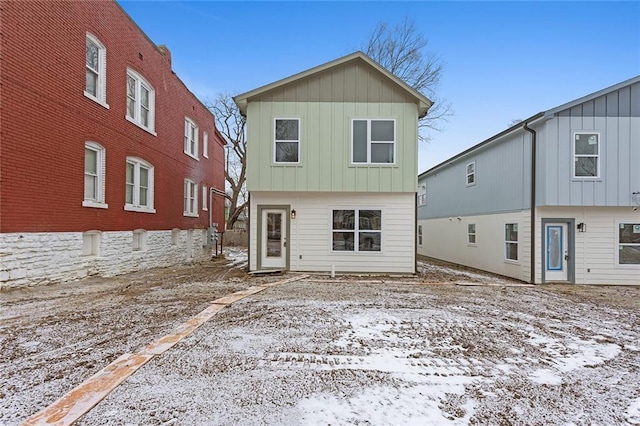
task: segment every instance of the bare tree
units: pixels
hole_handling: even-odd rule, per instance
[[[510,128],[518,124],[523,122],[523,120],[521,119],[513,119],[508,123],[507,128]]]
[[[379,22],[363,47],[364,52],[377,62],[417,91],[425,95],[434,102],[427,115],[419,121],[419,137],[421,141],[429,141],[427,132],[431,130],[440,131],[444,122],[451,113],[451,105],[443,99],[439,99],[437,91],[443,69],[443,64],[438,56],[427,50],[428,40],[416,29],[415,22],[406,17],[402,22],[392,27],[386,22]]]
[[[239,110],[229,93],[222,93],[217,95],[215,101],[207,100],[205,104],[215,116],[216,126],[225,139],[227,154],[225,172],[225,178],[229,187],[226,193],[226,197],[229,202],[229,213],[227,221],[227,229],[232,229],[242,212],[246,210],[248,203],[245,184],[246,178],[246,140],[245,129],[246,121]]]

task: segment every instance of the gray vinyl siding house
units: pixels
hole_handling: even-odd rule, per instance
[[[235,97],[235,102],[247,119],[247,189],[250,195],[249,218],[249,267],[251,271],[275,269],[298,271],[397,273],[415,273],[415,203],[417,167],[418,120],[427,113],[432,103],[360,51]]]
[[[534,283],[562,282],[588,284],[640,284],[640,76],[535,115],[420,174],[418,178],[418,253]]]

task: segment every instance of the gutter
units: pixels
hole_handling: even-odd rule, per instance
[[[527,126],[534,120],[530,119],[522,123],[522,128],[531,134],[531,165],[530,210],[531,217],[530,218],[530,227],[531,231],[530,238],[531,243],[530,254],[530,283],[535,285],[535,269],[536,265],[535,260],[536,244],[535,246],[536,238],[536,210],[535,212],[536,204],[536,156],[537,148],[536,144],[537,135],[534,129]]]

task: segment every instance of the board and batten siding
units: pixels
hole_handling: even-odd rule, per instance
[[[256,101],[248,104],[247,136],[251,147],[247,152],[247,187],[250,192],[261,191],[271,191],[356,192],[415,192],[417,169],[417,105],[409,103],[304,102],[272,102]],[[387,165],[351,165],[351,120],[356,118],[371,118],[392,119],[396,121],[395,164]],[[274,164],[274,118],[300,118],[300,160],[298,164]]]
[[[538,205],[559,206],[632,206],[632,192],[640,190],[640,83],[636,83],[559,112],[539,129],[538,150],[541,155],[538,175],[540,191]],[[601,163],[600,178],[573,179],[573,136],[576,131],[592,131],[600,133]]]
[[[415,273],[415,224],[415,193],[336,193],[252,192],[250,212],[252,219],[250,225],[250,270],[257,269],[257,214],[259,205],[289,205],[296,210],[296,219],[290,219],[290,233],[288,241],[290,245],[290,271],[330,272],[333,266],[336,273],[350,272],[367,273]],[[332,213],[333,209],[382,209],[382,251],[374,253],[336,252],[331,251],[332,225]]]

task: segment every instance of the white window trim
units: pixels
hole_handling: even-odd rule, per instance
[[[190,157],[194,159],[199,161],[199,143],[198,139],[199,135],[199,128],[197,124],[193,120],[188,117],[185,117],[184,132],[184,153]],[[193,139],[190,138],[191,134],[190,133],[191,128],[193,128]],[[190,146],[192,142],[194,149],[192,153],[190,150]]]
[[[148,235],[146,230],[142,229],[137,229],[132,232],[132,251],[137,251],[142,252],[146,251],[147,247],[147,237]]]
[[[350,131],[351,135],[350,148],[350,160],[351,166],[368,166],[372,165],[377,166],[393,166],[397,165],[397,124],[395,118],[352,118]],[[367,121],[367,162],[354,162],[353,155],[354,127],[354,121]],[[394,141],[371,141],[371,121],[392,121],[394,124]],[[373,163],[371,160],[371,145],[376,143],[386,144],[393,143],[393,162],[389,163]]]
[[[418,198],[417,205],[420,206],[426,206],[426,198],[427,192],[426,183],[424,183],[418,186]]]
[[[207,186],[203,184],[202,187],[202,210],[204,211],[208,211],[208,188]]]
[[[572,179],[581,181],[586,180],[596,180],[601,178],[601,160],[602,154],[601,135],[600,131],[591,130],[584,130],[582,131],[574,131],[572,139]],[[588,135],[593,134],[597,135],[597,150],[598,154],[596,156],[597,160],[596,164],[597,172],[597,176],[576,176],[575,163],[576,157],[594,157],[594,155],[575,154],[576,135],[581,135],[583,134]]]
[[[503,239],[504,243],[503,247],[504,251],[504,261],[510,263],[519,264],[521,256],[520,251],[520,224],[516,221],[510,221],[504,222],[503,231],[503,235],[504,235]],[[515,224],[518,228],[518,239],[514,241],[506,241],[506,226]],[[517,259],[511,259],[507,258],[507,252],[506,248],[508,243],[515,243],[517,246]]]
[[[97,157],[97,186],[96,191],[97,195],[96,199],[84,199],[82,203],[83,207],[108,209],[108,204],[105,203],[106,163],[106,151],[104,147],[97,143],[92,141],[87,141],[85,144],[85,149],[89,149],[95,151],[97,154],[96,159]]]
[[[301,129],[302,122],[301,118],[297,117],[275,117],[273,120],[273,146],[272,163],[275,165],[295,165],[300,164],[301,156],[301,139],[302,127]],[[280,141],[276,140],[276,122],[279,120],[296,120],[298,123],[298,140],[284,140]],[[276,146],[278,142],[288,143],[297,142],[298,146],[298,162],[288,162],[276,161]]]
[[[125,119],[151,134],[157,136],[155,129],[155,90],[142,75],[127,67],[127,78],[130,77],[136,81],[136,94],[135,105],[136,117],[130,117],[128,114],[127,104],[128,100],[127,91],[127,83],[125,80]],[[149,91],[149,126],[144,126],[140,121],[141,116],[140,111],[141,106],[140,101],[140,88],[141,86]]]
[[[193,200],[193,211],[190,211],[184,208],[183,216],[192,217],[199,217],[198,208],[198,200],[199,196],[198,191],[198,186],[196,182],[190,179],[185,179],[183,187],[184,188],[183,201],[183,207],[185,207],[185,200]],[[186,192],[192,187],[192,191]]]
[[[469,246],[473,246],[473,247],[477,246],[477,224],[475,223],[468,223],[467,226],[467,245]],[[469,228],[470,224],[474,226],[474,231],[473,233],[469,232]],[[471,235],[473,235],[475,240],[475,242],[471,242],[470,239]],[[505,253],[505,258],[506,256],[506,251]],[[505,244],[506,246],[506,242],[505,240]]]
[[[619,253],[621,244],[619,240],[620,238],[619,230],[621,224],[640,224],[640,220],[620,220],[616,222],[615,235],[615,248],[614,246],[615,254],[615,267],[623,269],[640,269],[640,264],[620,264]],[[639,244],[621,243],[624,245],[633,246]]]
[[[86,32],[86,38],[97,46],[98,46],[98,78],[96,84],[96,96],[88,92],[85,85],[84,95],[109,110],[109,106],[106,100],[106,48],[93,34]],[[86,60],[85,62],[85,69],[86,67]]]
[[[83,233],[83,247],[82,251],[83,256],[88,257],[99,257],[101,254],[101,242],[102,238],[101,232],[96,230],[92,230]]]
[[[208,132],[204,131],[206,132],[203,132],[203,146],[202,153],[203,157],[208,158],[209,158],[208,151]]]
[[[127,157],[126,159],[125,168],[127,163],[130,163],[134,165],[134,179],[133,204],[127,204],[125,199],[125,203],[124,210],[145,213],[156,213],[154,206],[154,167],[146,161],[136,157]],[[148,175],[149,181],[147,191],[148,206],[143,206],[139,205],[139,191],[140,187],[139,176],[139,171],[141,166],[146,168],[149,170]],[[125,194],[126,192],[126,181],[125,183]]]
[[[359,255],[384,255],[384,209],[374,206],[345,207],[341,206],[335,206],[329,208],[329,222],[331,225],[329,231],[329,246],[330,252],[336,254]],[[359,251],[359,232],[361,231],[359,228],[359,210],[376,210],[380,211],[380,217],[381,223],[380,230],[372,230],[369,232],[380,232],[380,251]],[[353,230],[333,230],[333,210],[355,210],[354,226],[355,225]],[[338,232],[354,232],[354,250],[333,250],[333,231]],[[366,232],[369,230],[364,230],[361,232]]]
[[[465,183],[467,187],[468,187],[476,185],[476,163],[474,160],[473,162],[467,163],[465,167]],[[473,170],[470,174],[468,171],[469,166],[470,166],[472,166]],[[469,183],[469,176],[473,176],[473,182]]]

